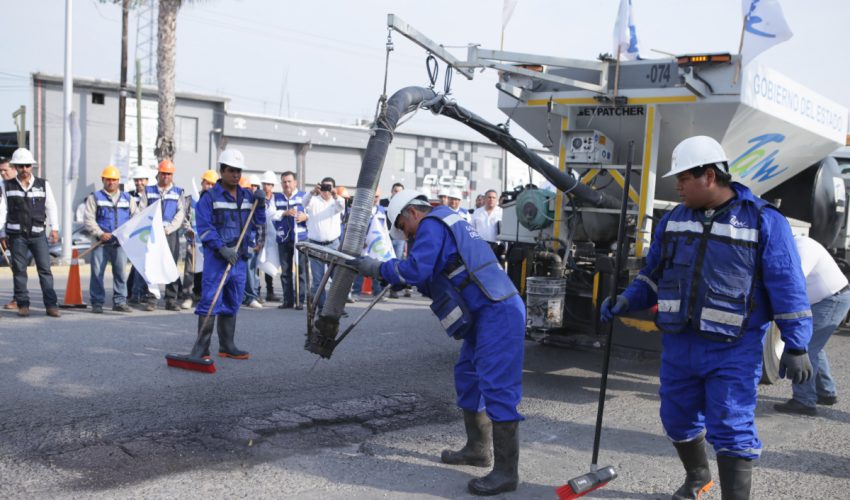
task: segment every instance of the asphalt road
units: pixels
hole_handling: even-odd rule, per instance
[[[29,280],[35,298],[31,318],[19,318],[7,310],[0,315],[0,498],[467,498],[466,482],[483,470],[440,464],[439,451],[462,443],[462,423],[453,403],[452,366],[459,344],[445,336],[422,298],[393,300],[379,305],[327,361],[303,351],[304,315],[293,310],[242,310],[237,323],[237,345],[252,352],[251,361],[217,360],[218,373],[209,375],[165,367],[166,352],[189,352],[197,319],[191,312],[111,313],[96,316],[84,311],[65,311],[62,319],[45,318],[35,279]],[[554,488],[589,469],[602,353],[570,350],[527,343],[522,410],[527,419],[521,426],[521,488],[508,498],[555,498]],[[754,477],[754,498],[845,498],[850,476],[850,398],[844,390],[850,385],[850,334],[838,333],[827,346],[840,393],[837,406],[821,407],[818,418],[778,415],[771,407],[790,395],[789,383],[761,387],[757,421],[766,449]],[[658,421],[658,361],[615,358],[612,365],[600,463],[616,467],[621,477],[588,498],[668,499],[683,479],[683,471]],[[12,297],[9,269],[0,269],[0,302]],[[57,277],[57,289],[64,290],[64,277]],[[718,487],[707,498],[720,499]],[[365,305],[350,306],[353,314]]]

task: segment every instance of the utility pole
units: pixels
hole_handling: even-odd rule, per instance
[[[128,42],[128,24],[129,4],[130,0],[122,0],[122,31],[121,54],[120,84],[119,93],[118,141],[125,142],[126,114],[127,86]]]
[[[63,194],[62,203],[62,260],[67,263],[71,258],[72,235],[73,233],[72,220],[73,174],[71,152],[72,145],[71,130],[71,121],[73,90],[72,59],[72,0],[65,0],[65,42],[63,95],[64,99],[63,114],[63,145],[62,166],[64,170],[62,190]]]
[[[143,163],[142,158],[143,149],[142,146],[142,90],[141,83],[142,79],[141,72],[141,63],[138,57],[135,61],[136,71],[135,77],[136,91],[136,113],[137,145],[137,165],[141,167]]]

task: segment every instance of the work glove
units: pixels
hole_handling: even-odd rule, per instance
[[[607,297],[603,302],[600,309],[600,319],[604,322],[610,322],[614,316],[622,314],[628,311],[629,305],[628,299],[622,295],[617,295],[612,305],[611,298]]]
[[[383,261],[367,256],[362,256],[355,258],[352,262],[353,265],[362,276],[380,279],[381,278],[380,271],[380,267]]]
[[[266,200],[266,196],[264,191],[262,189],[258,188],[253,192],[253,196],[254,202],[255,202],[260,206],[264,206]]]
[[[238,258],[238,253],[236,247],[222,246],[218,251],[222,258],[224,258],[231,266],[236,265]]]
[[[812,375],[813,369],[807,352],[793,349],[786,349],[780,358],[779,373],[779,378],[788,378],[794,384],[800,384],[806,382]]]

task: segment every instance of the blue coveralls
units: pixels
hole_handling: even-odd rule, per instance
[[[255,226],[265,224],[266,216],[264,207],[259,207],[255,210],[252,223],[247,219],[253,204],[253,193],[249,189],[237,187],[237,200],[218,181],[197,203],[196,220],[198,234],[203,244],[204,259],[201,297],[194,314],[206,316],[228,263],[217,251],[224,246],[234,246],[245,224],[250,225],[238,251],[240,257],[229,273],[219,299],[213,311],[215,315],[235,316],[242,302],[247,272],[248,248],[255,247],[256,231]]]
[[[648,253],[645,266],[624,293],[631,311],[658,305],[656,324],[664,335],[660,381],[660,416],[667,435],[675,442],[694,440],[704,433],[718,454],[754,459],[759,457],[762,447],[754,422],[758,383],[762,373],[763,340],[771,319],[775,320],[787,347],[805,350],[811,336],[812,319],[799,257],[788,222],[780,212],[739,183],[731,183],[736,197],[714,211],[692,210],[681,204],[661,219]]]
[[[449,274],[451,283],[458,288],[469,309],[473,322],[472,330],[464,338],[454,372],[458,406],[463,410],[478,412],[485,409],[491,420],[497,422],[517,421],[524,419],[516,409],[520,401],[526,317],[524,305],[506,274],[499,268],[495,257],[487,244],[466,221],[447,207],[436,207],[419,225],[407,259],[391,259],[381,265],[381,276],[394,286],[413,285],[425,296],[433,299],[439,295],[440,273]],[[471,277],[468,269],[476,269],[475,280]]]

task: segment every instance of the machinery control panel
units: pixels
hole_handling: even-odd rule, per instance
[[[611,164],[613,161],[613,152],[614,146],[613,141],[604,134],[596,130],[569,130],[564,132],[563,140],[566,147],[566,156],[565,160],[567,164]]]

